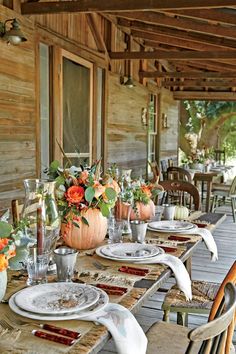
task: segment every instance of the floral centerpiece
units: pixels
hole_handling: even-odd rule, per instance
[[[122,181],[121,186],[120,200],[122,204],[122,208],[118,208],[117,212],[121,218],[127,218],[129,206],[131,207],[130,214],[130,219],[132,220],[136,219],[147,220],[151,218],[151,217],[155,215],[155,206],[153,200],[164,190],[160,185],[153,183],[146,182],[141,179],[137,179],[139,180],[134,180],[130,182]]]
[[[13,227],[5,221],[0,221],[0,301],[2,300],[5,294],[7,283],[7,270],[9,262],[9,259],[15,256],[16,254],[16,245],[15,247],[16,238],[15,234],[13,232]]]
[[[16,251],[15,242],[16,241],[15,236],[13,233],[13,228],[11,225],[4,221],[0,221],[0,273],[8,268],[8,262],[10,258],[15,256],[16,255]]]
[[[91,167],[86,169],[82,166],[77,167],[72,166],[68,168],[61,168],[58,161],[53,161],[50,166],[48,172],[49,176],[56,180],[56,198],[60,215],[62,219],[62,225],[61,232],[65,243],[72,247],[80,249],[87,249],[95,247],[104,239],[107,229],[107,218],[110,214],[110,210],[115,204],[119,190],[118,184],[111,176],[107,175],[101,176],[100,160]]]

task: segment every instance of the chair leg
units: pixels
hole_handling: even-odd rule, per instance
[[[177,312],[177,324],[180,325],[184,326],[188,326],[188,313],[184,312]]]
[[[231,197],[231,204],[232,210],[233,220],[235,224],[236,222],[236,199],[235,197]]]
[[[168,310],[164,310],[163,321],[168,322],[169,322],[169,315],[170,311]]]
[[[211,209],[211,212],[215,212],[217,202],[218,198],[217,194],[216,196],[215,194],[213,197]]]

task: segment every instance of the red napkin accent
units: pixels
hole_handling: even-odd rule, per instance
[[[187,241],[191,240],[191,238],[187,237],[178,236],[174,235],[171,235],[167,238],[170,240],[179,241],[184,241],[182,242]]]
[[[127,292],[127,288],[124,287],[114,286],[106,284],[102,284],[98,283],[97,285],[96,283],[96,288],[97,287],[103,290],[109,295],[122,295],[126,293]]]
[[[143,276],[147,275],[149,273],[149,269],[138,268],[125,266],[123,266],[119,268],[119,271],[122,272],[130,274],[138,275]]]
[[[192,222],[200,228],[205,228],[209,225],[208,224],[198,223]]]
[[[157,246],[163,249],[166,253],[172,253],[176,251],[177,249],[178,248],[164,246],[160,245],[161,246]]]

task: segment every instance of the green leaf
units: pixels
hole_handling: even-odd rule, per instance
[[[85,192],[85,200],[89,202],[92,202],[93,199],[95,194],[95,191],[93,187],[88,187]]]
[[[10,236],[11,233],[13,229],[11,225],[6,222],[2,221],[0,221],[0,238],[5,238],[9,236]]]
[[[55,160],[51,162],[50,167],[50,171],[54,172],[57,171],[57,170],[60,166],[60,164],[58,160]]]
[[[110,213],[110,209],[108,205],[106,203],[102,203],[100,208],[101,208],[102,215],[105,217],[109,217]]]
[[[105,193],[106,197],[110,200],[112,200],[116,198],[116,193],[114,189],[110,187],[108,187],[107,189],[106,187]]]
[[[72,221],[72,224],[76,227],[80,228],[79,223],[78,223],[74,221]]]
[[[65,181],[65,178],[61,175],[59,176],[55,179],[56,183],[57,186],[62,185],[64,185]]]
[[[83,216],[81,218],[83,223],[87,225],[88,227],[89,225],[88,220]]]

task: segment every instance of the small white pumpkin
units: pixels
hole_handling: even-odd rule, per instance
[[[183,206],[176,206],[175,209],[175,214],[174,219],[179,220],[184,220],[188,218],[189,214],[189,209],[187,207]]]

